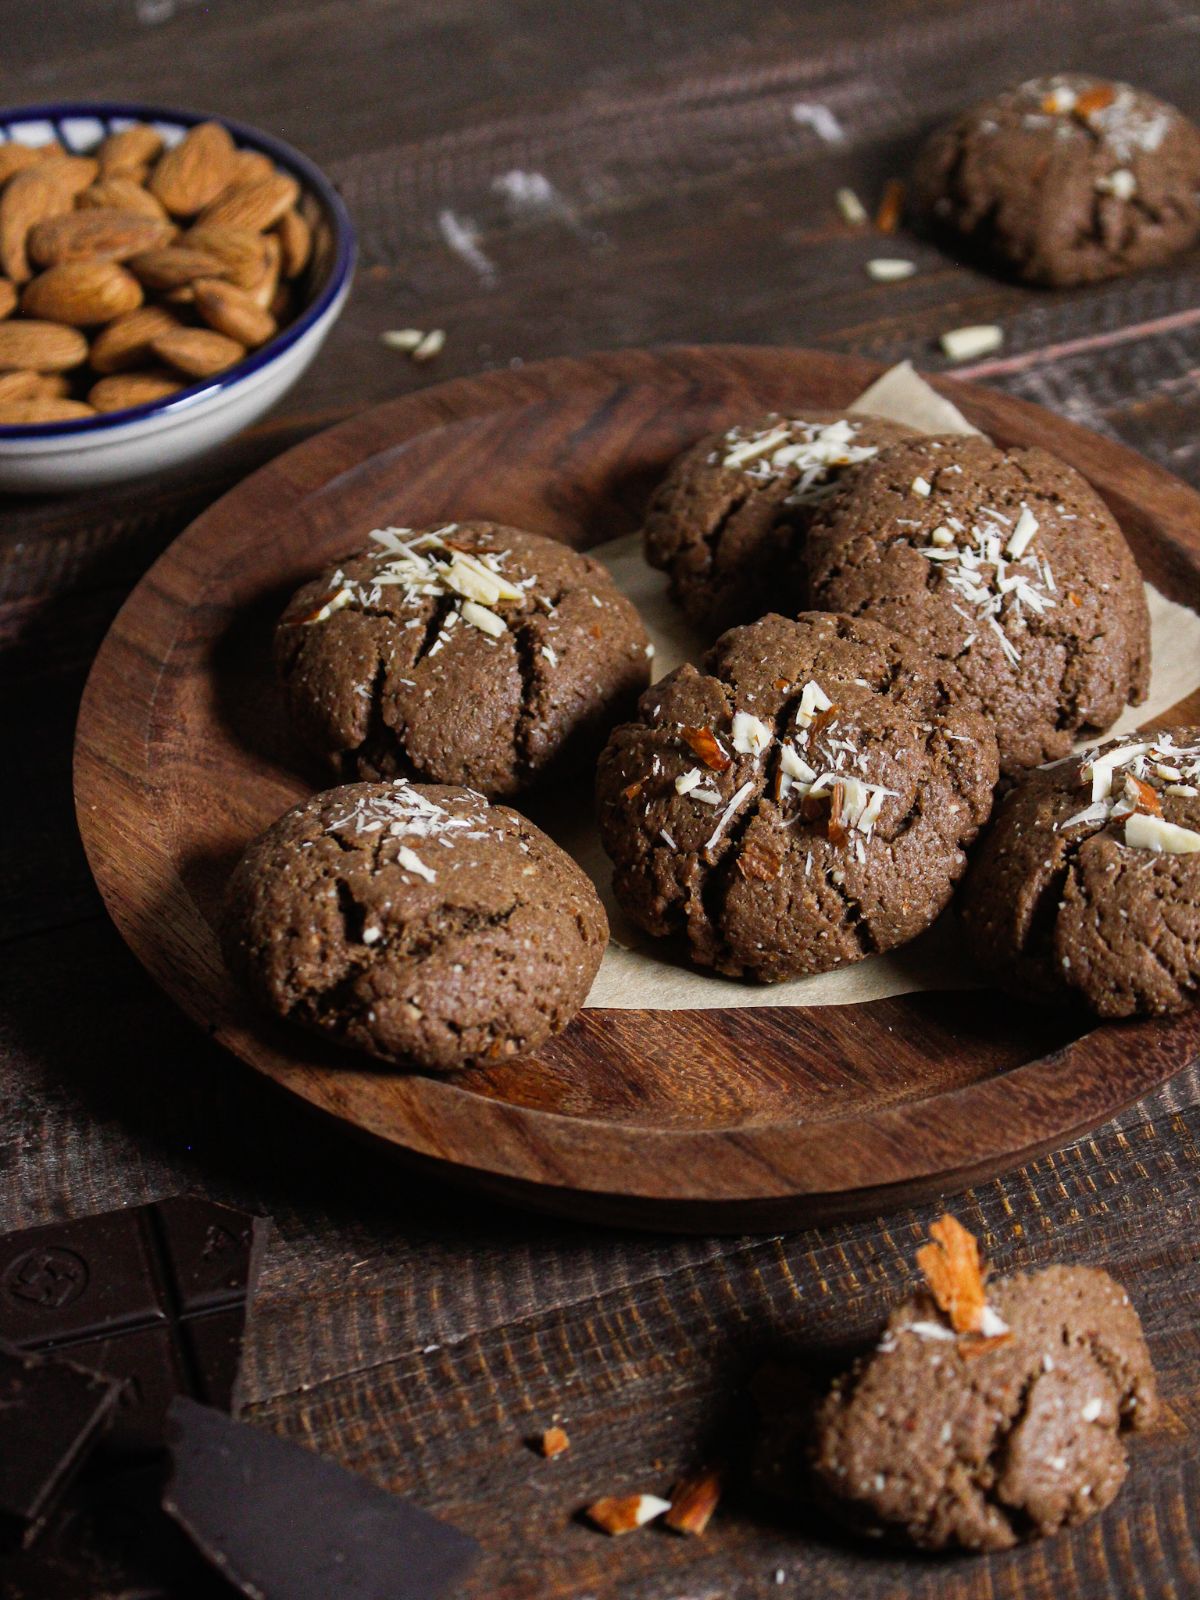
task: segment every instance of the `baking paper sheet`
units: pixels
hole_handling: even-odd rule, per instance
[[[580,789],[574,805],[561,807],[555,817],[538,819],[592,876],[608,913],[612,937],[586,1004],[590,1007],[626,1009],[685,1009],[852,1004],[920,990],[972,987],[976,980],[960,948],[951,919],[944,917],[919,939],[899,949],[830,972],[770,985],[744,983],[690,967],[682,942],[653,940],[629,923],[612,897],[610,864],[603,851],[594,822],[590,785]],[[607,565],[618,586],[637,606],[654,644],[656,677],[664,676],[685,660],[699,661],[706,644],[668,600],[666,576],[647,565],[641,553],[640,536],[635,533],[593,548],[590,553]],[[1111,732],[1124,732],[1167,709],[1200,685],[1200,616],[1146,585],[1152,628],[1152,677],[1148,702],[1126,711]],[[931,433],[978,433],[951,403],[934,392],[906,362],[883,375],[850,409],[890,418]]]

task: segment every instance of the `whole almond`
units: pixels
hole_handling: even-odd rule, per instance
[[[261,276],[247,291],[258,305],[264,308],[268,307],[274,297],[279,280],[280,266],[282,252],[279,238],[273,233],[262,236],[262,244],[266,266]]]
[[[175,232],[173,223],[126,211],[103,207],[75,211],[38,223],[30,231],[27,242],[28,255],[42,266],[52,266],[64,261],[87,259],[120,261],[167,244]]]
[[[71,382],[65,374],[61,373],[38,374],[38,384],[36,392],[38,398],[70,398],[72,394]]]
[[[108,136],[99,146],[96,153],[102,175],[107,177],[123,171],[142,168],[161,154],[163,147],[162,136],[149,124],[139,123]]]
[[[245,348],[238,342],[213,330],[182,328],[160,336],[152,342],[153,353],[169,365],[192,377],[202,378],[215,375],[234,365],[246,355]]]
[[[289,279],[297,277],[306,267],[311,254],[312,238],[310,226],[294,207],[283,215],[275,230],[279,238],[282,252],[281,269],[284,276]]]
[[[107,322],[140,306],[143,296],[141,286],[135,277],[114,262],[79,260],[62,262],[47,269],[25,286],[21,299],[21,309],[26,315],[76,327],[85,327]]]
[[[172,215],[186,217],[195,215],[226,188],[232,179],[236,152],[232,139],[222,124],[207,121],[196,126],[175,146],[160,157],[150,177],[149,189]]]
[[[9,316],[16,307],[17,299],[17,292],[15,287],[7,278],[0,278],[0,320]]]
[[[250,348],[257,347],[272,338],[277,330],[275,320],[249,294],[220,279],[196,279],[193,285],[195,306],[198,313],[209,326]]]
[[[203,250],[220,262],[219,274],[240,288],[248,289],[260,282],[268,268],[268,255],[262,235],[246,229],[196,226],[183,235],[182,247]]]
[[[184,246],[167,246],[137,254],[129,259],[129,268],[145,286],[156,291],[169,291],[188,285],[197,277],[220,276],[221,262],[208,252]]]
[[[81,209],[111,208],[165,221],[168,215],[159,201],[127,172],[121,172],[101,178],[78,197],[77,204]]]
[[[72,211],[76,194],[89,185],[95,173],[95,163],[78,158],[55,156],[41,161],[16,173],[0,193],[0,269],[16,284],[26,283],[32,274],[26,246],[30,230],[41,221]]]
[[[35,371],[26,369],[0,374],[0,406],[41,397],[41,386],[42,375]]]
[[[282,326],[290,317],[292,313],[292,293],[290,285],[284,280],[280,280],[271,301],[266,308],[278,326]]]
[[[31,369],[46,373],[66,371],[80,365],[87,359],[88,349],[86,338],[76,329],[51,322],[11,319],[0,324],[0,371]]]
[[[178,392],[183,386],[178,377],[168,372],[144,371],[120,374],[102,378],[89,390],[88,401],[99,412],[110,412],[151,403]]]
[[[273,226],[295,204],[300,192],[295,180],[283,174],[276,174],[271,177],[232,187],[211,202],[200,214],[198,221],[201,227],[217,226],[246,228],[261,232]]]
[[[246,149],[237,151],[230,180],[230,185],[243,185],[274,176],[276,172],[275,164],[263,152]]]
[[[123,372],[146,364],[150,357],[153,339],[180,328],[179,321],[161,306],[145,305],[114,320],[101,330],[92,342],[89,363],[96,372],[105,375]]]
[[[0,407],[0,425],[26,425],[82,419],[94,416],[96,412],[90,405],[70,399],[36,398],[25,401],[10,403]]]
[[[52,154],[62,154],[62,147],[56,143],[49,145],[33,147],[14,142],[7,142],[0,146],[0,184],[4,183],[17,172],[48,158]]]

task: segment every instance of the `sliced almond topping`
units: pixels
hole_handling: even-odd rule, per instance
[[[612,1537],[633,1531],[667,1512],[671,1507],[671,1502],[644,1493],[617,1497],[611,1496],[603,1497],[585,1508],[585,1516],[598,1528]]]
[[[670,1507],[664,1517],[664,1523],[674,1531],[685,1535],[698,1536],[703,1534],[720,1498],[721,1486],[719,1475],[714,1471],[705,1471],[681,1480],[672,1491]]]
[[[1112,84],[1098,84],[1077,95],[1070,113],[1080,120],[1085,122],[1095,113],[1105,109],[1112,104],[1117,95]]]
[[[543,1457],[551,1459],[564,1453],[571,1447],[568,1435],[562,1427],[555,1425],[543,1431],[538,1440],[538,1449]]]
[[[826,834],[830,842],[838,846],[845,846],[849,836],[843,815],[845,799],[845,784],[839,780],[834,782],[830,791],[830,810],[826,828]]]
[[[1162,817],[1162,805],[1158,792],[1149,784],[1131,773],[1126,775],[1125,783],[1126,791],[1134,802],[1137,811],[1153,816]]]
[[[683,726],[680,734],[695,756],[711,770],[724,773],[732,764],[732,759],[721,746],[711,728],[707,727],[693,727]]]
[[[936,1302],[957,1333],[979,1333],[983,1331],[986,1300],[982,1265],[977,1240],[948,1212],[930,1227],[931,1241],[917,1250],[916,1261]]]
[[[743,877],[754,878],[764,881],[773,881],[779,877],[783,866],[782,858],[761,841],[751,839],[744,846],[737,859],[737,867]]]
[[[622,792],[625,799],[631,800],[636,798],[640,793],[643,787],[644,780],[638,780],[627,785]]]

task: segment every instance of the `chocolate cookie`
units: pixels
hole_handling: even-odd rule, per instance
[[[1192,243],[1200,232],[1200,130],[1175,108],[1131,86],[1070,74],[1031,80],[967,111],[930,138],[917,161],[913,186],[914,204],[935,226],[1002,268],[1029,282],[1061,286],[1097,281],[1163,261]]]
[[[568,1024],[585,999],[608,939],[607,920],[590,880],[566,853],[523,817],[460,787],[419,787],[400,781],[349,785],[316,795],[289,811],[249,846],[228,885],[222,942],[229,965],[271,1012],[375,1056],[445,1073],[475,1062],[530,1052]]]
[[[1200,726],[1147,735],[1127,735],[1028,775],[1002,805],[965,885],[961,911],[975,954],[988,974],[1021,995],[1080,996],[1101,1016],[1176,1013],[1194,1000],[1200,984]]]
[[[910,434],[909,428],[880,419],[819,410],[794,419],[772,414],[754,424],[706,437],[678,458],[651,500],[642,535],[647,561],[670,574],[670,593],[692,621],[715,630],[751,620],[767,611],[797,610],[802,600],[795,554],[813,510],[827,497],[846,470],[874,455],[879,446]]]
[[[956,1334],[929,1294],[919,1294],[894,1310],[877,1349],[834,1387],[819,1416],[814,1463],[821,1484],[859,1528],[891,1533],[926,1549],[996,1550],[1079,1523],[1111,1503],[1128,1470],[1121,1432],[1151,1426],[1157,1406],[1155,1378],[1137,1314],[1122,1289],[1103,1271],[1082,1267],[1052,1267],[1034,1274],[1014,1276],[988,1285],[992,1337]]]
[[[599,762],[599,820],[603,845],[614,862],[614,893],[633,920],[653,935],[686,934],[694,960],[728,974],[769,981],[828,969],[905,942],[926,928],[942,909],[965,865],[964,849],[988,815],[997,774],[996,742],[986,719],[955,701],[955,675],[912,642],[868,622],[824,614],[805,614],[795,621],[774,614],[724,634],[708,654],[705,674],[686,664],[644,693],[639,720],[615,730]]]
[[[293,721],[305,743],[343,776],[410,778],[469,785],[492,797],[511,797],[551,775],[593,757],[613,723],[628,714],[649,677],[650,646],[639,616],[599,563],[551,539],[487,522],[464,522],[422,532],[391,528],[372,533],[373,548],[321,574],[295,594],[276,632],[276,658]]]
[[[880,622],[918,640],[940,660],[956,664],[969,694],[994,725],[1005,773],[1064,755],[1081,732],[1109,728],[1127,702],[1144,700],[1149,678],[1149,619],[1144,590],[1132,553],[1102,501],[1078,473],[1041,449],[1001,449],[978,437],[907,440],[884,450],[860,468],[813,524],[806,545],[810,604]]]

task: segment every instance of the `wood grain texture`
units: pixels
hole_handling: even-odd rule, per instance
[[[1199,1073],[1194,1065],[1096,1133],[951,1200],[1003,1267],[1079,1259],[1113,1267],[1144,1314],[1169,1405],[1167,1430],[1135,1450],[1131,1480],[1105,1516],[1047,1545],[978,1560],[881,1559],[760,1491],[739,1472],[703,1543],[648,1533],[610,1542],[572,1522],[582,1502],[631,1483],[659,1488],[717,1432],[738,1468],[753,1408],[740,1379],[776,1335],[819,1380],[827,1357],[870,1336],[911,1280],[911,1257],[935,1204],[759,1239],[666,1238],[572,1225],[460,1196],[350,1140],[204,1038],[138,967],[105,917],[71,823],[70,732],[90,657],[134,581],[178,532],[241,476],[322,426],[443,379],[591,349],[711,340],[795,344],[943,367],[935,335],[965,322],[998,321],[1006,339],[985,381],[1107,434],[1200,486],[1200,254],[1134,279],[1053,296],[983,277],[901,231],[884,250],[918,262],[907,284],[874,285],[862,269],[880,241],[844,228],[831,197],[846,182],[871,205],[934,119],[1003,82],[1062,66],[1126,76],[1200,116],[1196,8],[1175,0],[841,0],[749,7],[726,0],[371,0],[52,0],[7,10],[0,95],[9,104],[62,94],[171,98],[258,122],[319,159],[342,186],[368,245],[368,262],[324,354],[274,417],[182,473],[98,495],[0,505],[0,723],[6,739],[0,846],[0,1226],[13,1227],[189,1189],[273,1213],[277,1223],[248,1353],[254,1416],[459,1517],[486,1546],[469,1600],[756,1600],[777,1595],[875,1600],[1185,1600],[1199,1591],[1197,1526]],[[517,1437],[547,1404],[566,1411],[577,1453],[546,1465]],[[518,210],[492,184],[509,170],[543,171],[568,211]],[[410,324],[447,329],[445,352],[424,368],[381,346],[380,332]],[[486,283],[445,241],[442,210],[472,221],[496,275]],[[790,115],[794,101],[833,109],[846,137],[832,146]]]
[[[135,590],[98,655],[84,699],[75,747],[78,818],[90,861],[113,916],[139,959],[196,1020],[243,1059],[313,1105],[462,1182],[559,1211],[644,1226],[735,1230],[874,1209],[995,1172],[1105,1119],[1190,1061],[1200,1040],[1200,1017],[1101,1028],[977,994],[905,996],[859,1006],[663,1012],[589,1010],[533,1057],[440,1079],[366,1063],[260,1016],[224,971],[215,932],[225,880],[246,843],[321,780],[290,749],[269,662],[269,640],[282,598],[314,571],[360,547],[372,526],[489,516],[585,547],[637,524],[648,490],[677,451],[708,431],[769,410],[844,407],[877,375],[860,361],[812,352],[716,347],[560,361],[445,386],[374,410],[300,446],[243,483],[183,534]],[[1200,569],[1200,498],[1182,482],[1106,440],[1009,397],[943,382],[971,419],[1002,443],[1048,444],[1096,483],[1124,525],[1144,570],[1178,599],[1196,594]]]

